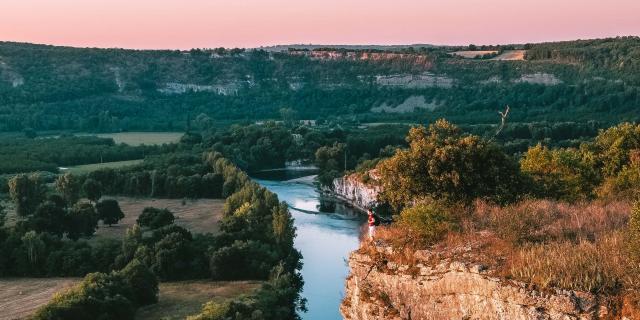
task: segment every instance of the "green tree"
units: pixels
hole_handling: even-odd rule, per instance
[[[16,211],[19,216],[26,216],[33,213],[38,205],[44,200],[46,190],[40,181],[40,178],[38,174],[33,174],[28,176],[24,174],[19,174],[10,179],[8,183],[10,196],[16,207]]]
[[[23,245],[26,251],[29,263],[33,266],[39,265],[41,259],[44,255],[44,253],[46,246],[44,242],[40,238],[37,232],[33,231],[28,231],[21,239]]]
[[[622,123],[622,124],[612,127],[599,133],[594,142],[594,147],[602,166],[602,170],[605,177],[615,176],[625,165],[629,164],[632,152],[640,149],[640,125],[628,123]]]
[[[593,154],[584,148],[580,149],[564,148],[550,149],[539,144],[528,149],[527,153],[523,157],[520,162],[522,172],[526,174],[533,179],[535,192],[538,196],[569,201],[573,201],[593,197],[593,192],[595,187],[599,181],[599,174],[596,168],[596,163]]]
[[[73,207],[68,214],[66,220],[68,237],[73,240],[77,240],[81,237],[89,237],[93,235],[97,227],[98,218],[94,207],[92,204],[85,202],[78,202]]]
[[[495,145],[477,136],[463,134],[459,128],[444,120],[439,120],[427,129],[421,126],[412,128],[407,138],[409,149],[398,150],[394,156],[378,164],[383,192],[380,199],[387,201],[396,208],[400,208],[421,198],[441,199],[450,202],[469,202],[478,198],[500,203],[504,203],[515,200],[518,195],[522,179],[516,162]]]
[[[172,212],[166,209],[161,209],[150,207],[146,207],[143,211],[141,215],[137,219],[137,224],[143,227],[148,227],[152,229],[156,229],[173,223],[175,218]]]
[[[86,180],[82,186],[82,191],[83,193],[87,198],[95,203],[98,199],[99,200],[102,195],[102,185],[97,181],[93,179],[90,178]]]
[[[120,207],[117,200],[113,199],[104,199],[96,204],[96,210],[98,215],[98,219],[103,221],[103,223],[110,226],[117,223],[125,216]]]
[[[69,173],[65,173],[57,178],[55,185],[57,191],[61,193],[64,199],[68,205],[72,205],[76,203],[79,198],[80,190],[81,187],[79,181],[73,174]]]
[[[455,229],[455,224],[454,219],[447,206],[431,200],[432,201],[424,201],[407,208],[402,211],[398,220],[399,225],[406,228],[409,232],[417,237],[419,241],[431,244],[441,239],[449,231]]]
[[[134,259],[124,268],[120,272],[133,290],[133,302],[138,306],[142,306],[152,304],[158,302],[158,281],[155,275],[142,263],[136,259]]]
[[[47,232],[58,236],[62,236],[66,228],[65,225],[65,220],[66,212],[64,208],[52,201],[45,201],[37,207],[34,214],[28,217],[28,225],[34,230],[38,232]]]

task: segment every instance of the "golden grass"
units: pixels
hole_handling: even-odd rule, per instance
[[[173,212],[176,218],[175,223],[186,228],[194,233],[211,233],[216,234],[218,231],[218,223],[222,218],[222,209],[224,204],[224,200],[218,199],[207,199],[185,200],[186,204],[182,204],[183,199],[150,199],[146,198],[112,197],[118,201],[125,216],[118,224],[110,227],[101,224],[96,232],[96,238],[100,238],[123,239],[127,229],[135,224],[138,217],[142,212],[145,207],[166,208]]]
[[[12,278],[10,279],[0,279],[0,319],[23,319],[32,314],[35,310],[49,302],[56,292],[70,288],[82,279],[76,278]]]
[[[197,314],[201,311],[203,304],[210,301],[219,302],[236,297],[243,294],[249,294],[256,290],[262,283],[253,281],[218,282],[203,280],[188,281],[160,283],[159,288],[160,289],[159,300],[157,304],[146,306],[138,310],[136,314],[136,320],[179,319],[184,319],[188,316]]]

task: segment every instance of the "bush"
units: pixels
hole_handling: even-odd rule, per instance
[[[632,259],[638,263],[640,263],[640,200],[634,204],[632,209],[628,225],[627,236],[627,240],[630,253]]]
[[[54,297],[52,301],[38,310],[32,319],[37,320],[57,320],[68,319],[81,320],[85,319],[89,320],[102,319],[107,320],[112,319],[123,320],[134,319],[135,311],[132,301],[132,290],[125,280],[123,276],[117,273],[106,274],[102,273],[93,273],[86,276],[82,282],[66,292],[58,294]]]
[[[133,300],[137,306],[142,306],[152,304],[158,302],[158,281],[155,275],[142,263],[136,259],[134,259],[123,269],[120,272],[131,287],[133,291]]]
[[[148,207],[143,210],[142,214],[138,217],[137,222],[140,226],[147,227],[153,229],[157,229],[169,225],[173,223],[175,218],[172,212],[166,209],[161,209],[150,207]]]
[[[404,209],[400,214],[399,223],[401,226],[405,227],[413,234],[419,237],[423,241],[429,243],[433,243],[441,239],[446,233],[454,228],[455,224],[449,208],[435,201],[429,201],[416,204],[412,207]]]

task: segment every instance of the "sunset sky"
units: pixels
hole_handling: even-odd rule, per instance
[[[387,0],[131,0],[0,0],[0,41],[14,41],[90,47],[152,48],[183,49],[198,47],[253,47],[277,44],[307,43],[322,44],[407,44],[418,43],[441,44],[479,44],[518,43],[593,38],[621,35],[640,35],[640,0]]]

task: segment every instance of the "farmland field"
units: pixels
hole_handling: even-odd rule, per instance
[[[53,296],[55,292],[68,289],[81,280],[77,278],[18,278],[14,279],[0,279],[0,320],[19,319],[26,318],[38,308],[47,303]]]
[[[185,319],[187,316],[199,313],[204,303],[212,300],[218,302],[235,297],[242,294],[246,294],[250,293],[259,287],[260,282],[254,281],[216,282],[205,280],[197,280],[195,281],[188,281],[160,283],[159,287],[160,291],[159,300],[157,304],[147,306],[139,309],[136,315],[136,320],[169,319]]]
[[[122,143],[134,146],[138,146],[143,144],[148,145],[159,145],[167,143],[177,143],[184,134],[181,132],[123,132],[120,133],[95,134],[95,136],[106,138],[112,138],[117,143]]]
[[[99,163],[83,165],[74,166],[61,170],[65,172],[70,172],[74,174],[82,174],[105,168],[120,168],[135,165],[142,163],[143,159],[139,159],[135,160],[131,160],[111,162]]]
[[[194,233],[216,233],[218,230],[217,222],[222,218],[222,209],[224,204],[224,200],[216,199],[207,199],[187,200],[184,206],[181,199],[144,199],[125,197],[113,197],[118,201],[125,216],[118,224],[110,227],[101,224],[96,232],[96,237],[99,238],[103,237],[117,239],[122,239],[127,229],[135,224],[138,217],[142,212],[145,207],[166,208],[175,214],[176,219],[174,223],[186,228]]]

